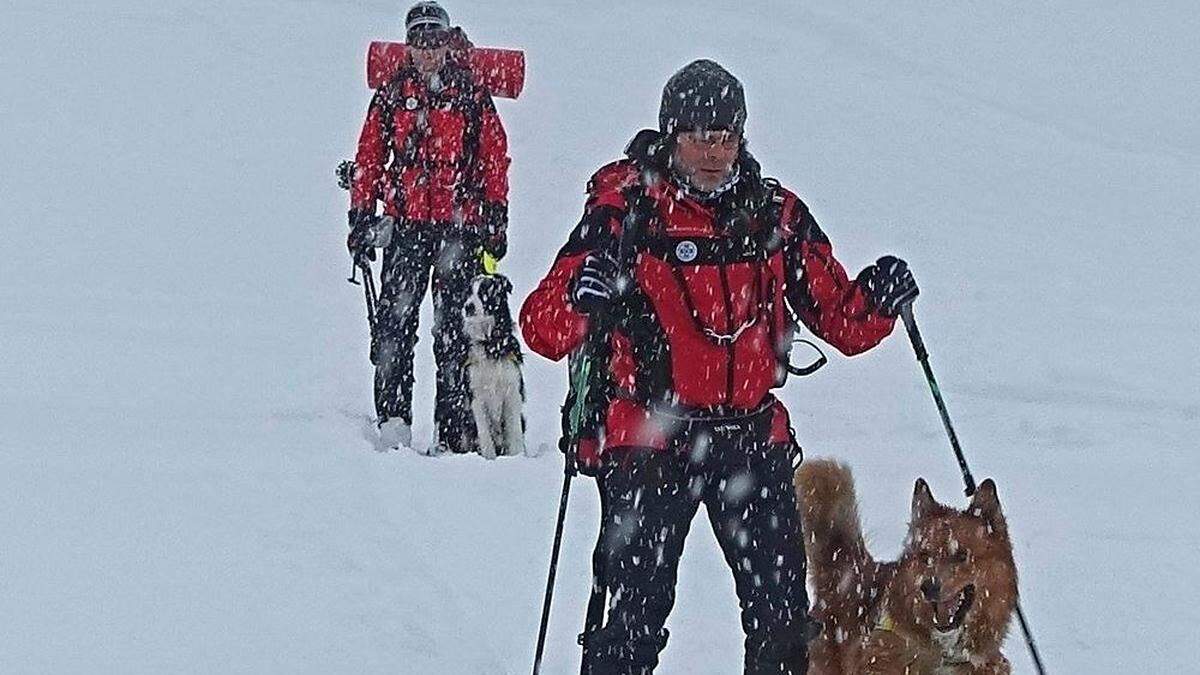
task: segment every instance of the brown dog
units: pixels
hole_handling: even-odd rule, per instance
[[[1017,599],[1017,580],[1009,537],[993,480],[983,481],[965,512],[937,503],[923,478],[916,481],[912,504],[912,516],[902,556],[895,562],[879,563],[871,557],[863,540],[852,476],[849,468],[829,460],[805,461],[796,472],[796,485],[814,591],[813,615],[824,627],[810,648],[809,675],[1008,675],[1011,667],[1000,651]]]

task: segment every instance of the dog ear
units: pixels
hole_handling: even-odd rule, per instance
[[[939,505],[934,497],[928,484],[923,478],[918,478],[915,483],[912,504],[911,517],[913,522],[917,522],[935,511]]]
[[[1005,522],[994,481],[990,478],[983,481],[978,487],[966,511],[970,515],[981,518],[994,526],[1002,526]]]

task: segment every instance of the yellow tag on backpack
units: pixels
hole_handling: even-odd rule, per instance
[[[497,273],[498,265],[498,260],[488,252],[484,251],[481,255],[481,260],[484,273],[488,275],[493,275]]]

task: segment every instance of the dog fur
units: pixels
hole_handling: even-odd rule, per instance
[[[1017,578],[1006,524],[992,479],[981,483],[965,512],[937,503],[923,478],[915,482],[908,536],[899,560],[879,563],[870,556],[862,535],[852,475],[848,467],[829,460],[805,461],[796,472],[796,487],[814,593],[813,615],[824,627],[810,647],[810,675],[1009,675],[1011,666],[1000,651],[1017,599]]]
[[[525,454],[523,409],[524,389],[521,367],[523,358],[509,307],[509,296],[513,286],[503,275],[479,275],[472,280],[470,293],[463,310],[464,327],[469,343],[466,368],[479,453],[490,460],[500,455]]]

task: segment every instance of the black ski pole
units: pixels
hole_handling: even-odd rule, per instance
[[[378,297],[370,264],[365,261],[361,261],[361,266],[364,279],[364,291],[368,314],[368,319],[373,337],[376,323],[376,309],[378,302]]]
[[[634,247],[641,230],[641,213],[646,212],[640,205],[630,208],[623,220],[616,252],[618,271],[615,296],[605,311],[594,313],[589,320],[589,330],[582,346],[572,358],[570,363],[572,405],[564,411],[564,432],[559,444],[565,455],[564,483],[561,494],[556,528],[533,668],[533,675],[539,675],[548,623],[571,481],[578,471],[577,463],[579,443],[585,424],[592,422],[592,412],[589,408],[597,394],[593,386],[597,378],[604,374],[597,370],[606,364],[597,363],[597,356],[604,354],[615,319],[612,306],[632,282],[628,271],[634,255]],[[586,639],[595,614],[593,607],[603,607],[604,597],[603,583],[598,585],[594,572],[588,615],[582,637]],[[647,199],[644,194],[638,200]]]
[[[363,286],[369,326],[373,336],[375,325],[375,310],[377,302],[377,298],[374,281],[370,266],[368,262],[355,260],[352,264],[352,276],[346,280],[351,284]],[[363,280],[361,284],[357,279],[357,273],[361,269]]]
[[[606,542],[605,516],[607,512],[607,503],[602,476],[596,476],[596,484],[599,492],[600,516],[597,547],[593,554],[591,588],[585,616],[584,630],[579,636],[578,643],[582,648],[581,675],[587,675],[590,641],[603,624],[607,597],[606,584],[606,565],[604,553]]]
[[[968,497],[972,496],[976,490],[976,483],[971,473],[952,423],[939,387],[929,364],[929,355],[922,338],[912,313],[912,303],[903,306],[901,310],[901,316],[917,358],[922,367],[958,463],[965,485],[965,492]]]
[[[573,444],[568,444],[565,459],[564,476],[559,505],[555,532],[547,581],[544,596],[538,637],[532,674],[539,675],[543,656],[553,592],[568,502],[571,483],[576,472],[575,459]]]
[[[976,486],[949,416],[948,411],[929,363],[929,354],[925,346],[914,317],[911,302],[901,307],[901,316],[918,360],[921,364],[960,468],[968,497],[974,495]],[[1015,607],[1020,627],[1038,674],[1045,675],[1045,670],[1029,626],[1018,600]]]
[[[356,257],[352,262],[352,276],[346,280],[355,285],[360,285],[355,276],[361,268],[363,276],[364,294],[367,307],[368,322],[372,338],[374,338],[376,318],[375,312],[378,299],[370,264],[366,259]],[[335,173],[338,179],[338,185],[341,189],[351,190],[356,164],[353,160],[344,160],[338,164]]]
[[[589,421],[588,407],[595,395],[592,386],[594,380],[597,354],[602,353],[602,346],[609,333],[611,311],[597,314],[591,318],[588,335],[578,352],[572,355],[570,362],[570,405],[564,407],[564,427],[560,445],[565,457],[564,478],[545,594],[533,669],[533,675],[539,675],[545,640],[558,561],[571,481],[578,472],[577,460],[579,444],[584,425]],[[593,596],[596,590],[593,578]]]

